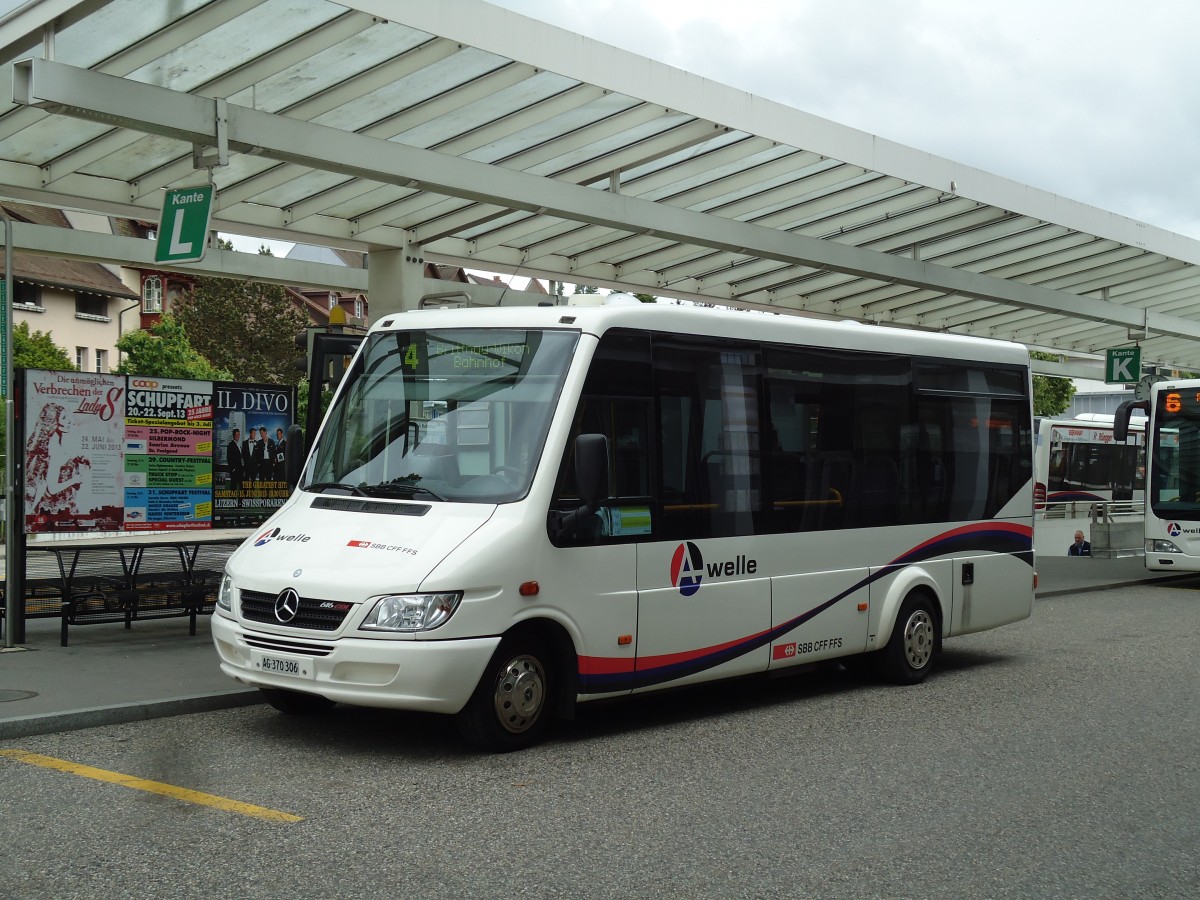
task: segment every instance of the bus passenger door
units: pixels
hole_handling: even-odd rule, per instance
[[[764,671],[769,665],[769,647],[764,639],[770,626],[771,579],[759,575],[751,538],[701,541],[657,542],[638,546],[638,620],[635,689],[644,690],[668,684],[683,684]]]

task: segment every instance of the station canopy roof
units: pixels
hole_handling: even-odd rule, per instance
[[[371,252],[399,248],[429,261],[762,310],[793,311],[907,327],[1000,338],[1071,354],[1100,353],[1141,339],[1143,361],[1200,371],[1200,242],[1038,190],[774,103],[475,0],[170,0],[33,0],[0,22],[0,197],[156,221],[165,189],[215,183],[214,228],[228,232]]]

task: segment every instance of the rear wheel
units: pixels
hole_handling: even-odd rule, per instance
[[[502,640],[470,700],[457,717],[458,727],[464,738],[476,746],[496,752],[507,752],[525,748],[538,742],[544,735],[548,725],[553,671],[548,650],[543,642],[532,635],[520,636],[513,635]]]
[[[309,715],[326,711],[335,705],[335,701],[320,695],[297,692],[283,689],[271,688],[259,688],[267,703],[280,712],[293,715]]]
[[[880,652],[876,660],[877,672],[886,680],[899,684],[914,684],[923,680],[931,671],[935,657],[940,648],[940,636],[932,598],[923,593],[915,593],[908,596],[902,605],[887,646]]]

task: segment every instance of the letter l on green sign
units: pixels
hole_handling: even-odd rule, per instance
[[[206,248],[213,193],[213,185],[205,185],[200,187],[168,191],[164,196],[164,200],[155,255],[155,262],[191,262],[203,259]]]

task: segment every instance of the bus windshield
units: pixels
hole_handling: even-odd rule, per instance
[[[576,331],[477,329],[387,331],[371,335],[347,375],[348,382],[327,417],[318,445],[299,487],[304,490],[426,501],[499,503],[517,500],[527,494],[578,338]]]
[[[1200,391],[1193,390],[1165,391],[1158,393],[1154,432],[1154,453],[1150,499],[1153,512],[1161,518],[1200,520]]]

